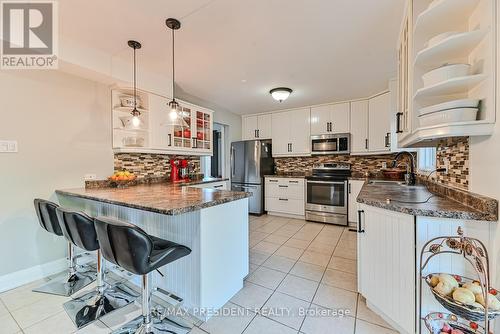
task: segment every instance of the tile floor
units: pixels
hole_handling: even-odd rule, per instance
[[[234,316],[216,316],[192,330],[192,334],[298,334],[346,333],[353,334],[375,334],[396,333],[383,320],[368,309],[363,298],[356,293],[356,235],[345,228],[265,215],[260,217],[250,216],[250,273],[243,289],[230,300],[225,306]],[[139,304],[130,305],[78,331],[77,331],[61,306],[68,298],[30,292],[33,287],[40,285],[39,281],[0,294],[0,334],[28,333],[41,334],[45,333],[58,334],[74,333],[95,334],[107,333],[140,314]],[[343,316],[332,316],[332,314],[346,314]]]

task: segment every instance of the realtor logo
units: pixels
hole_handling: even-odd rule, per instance
[[[0,69],[56,69],[58,65],[57,48],[57,3],[54,1],[0,1],[1,11],[1,31],[2,43]]]

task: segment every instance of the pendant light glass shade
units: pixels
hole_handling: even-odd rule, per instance
[[[140,127],[141,121],[139,117],[141,114],[139,110],[137,108],[137,96],[136,75],[136,50],[141,48],[142,47],[141,43],[138,42],[133,40],[129,40],[127,45],[133,49],[133,74],[134,96],[134,107],[132,111],[131,110],[132,120],[132,126],[136,128]]]
[[[275,100],[280,102],[280,103],[287,99],[290,95],[292,93],[292,89],[284,87],[278,87],[280,88],[275,88],[270,91],[270,93]]]

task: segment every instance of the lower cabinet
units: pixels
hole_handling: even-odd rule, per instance
[[[222,190],[230,190],[229,183],[229,181],[222,181],[218,182],[204,183],[190,186],[190,187],[199,188],[211,189]]]
[[[305,216],[305,180],[301,178],[266,177],[265,182],[265,210],[271,213],[275,213],[287,215],[300,216]]]
[[[365,182],[364,180],[349,180],[348,203],[348,220],[349,222],[358,223],[358,215],[357,210],[358,212],[357,198]]]
[[[416,315],[416,280],[415,239],[415,217],[408,215],[385,210],[361,204],[359,207],[361,220],[358,224],[358,291],[367,299],[367,303],[370,308],[387,320],[402,333],[415,333]]]

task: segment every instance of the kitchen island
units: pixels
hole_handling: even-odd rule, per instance
[[[92,187],[55,191],[62,206],[84,211],[92,216],[104,216],[116,218],[136,225],[144,229],[149,234],[184,245],[192,249],[192,254],[159,269],[162,273],[153,272],[153,286],[161,288],[183,299],[183,307],[191,314],[202,320],[206,320],[210,314],[202,311],[220,308],[236,293],[243,287],[243,280],[248,274],[249,266],[248,241],[248,193],[209,189],[202,189],[168,183],[134,185],[128,188]]]

